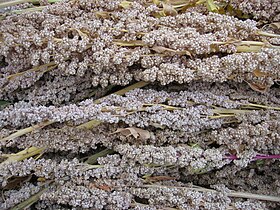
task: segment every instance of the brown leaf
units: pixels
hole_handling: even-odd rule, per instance
[[[96,189],[97,188],[95,184],[96,183],[89,183],[88,187],[91,189]]]
[[[267,76],[267,74],[263,72],[262,73],[259,69],[255,69],[253,72],[253,74],[257,77],[263,77]]]
[[[268,86],[263,84],[259,84],[245,81],[253,90],[263,93],[267,92],[268,88]]]
[[[132,135],[133,137],[137,139],[139,137],[144,140],[149,139],[150,137],[150,132],[139,128],[134,127],[131,127],[127,128],[119,128],[114,132],[111,134],[120,133],[125,136],[128,137]]]
[[[145,178],[148,180],[146,181],[156,182],[161,181],[165,181],[176,180],[176,178],[175,177],[165,176],[152,176]]]
[[[95,183],[90,183],[89,186],[90,189],[100,189],[106,191],[111,191],[112,189],[109,185],[103,184],[100,185]]]
[[[105,185],[99,185],[98,188],[105,191],[111,191],[111,187],[107,185],[103,184]]]
[[[233,74],[229,76],[228,79],[229,80],[230,80],[234,79],[237,75],[238,74]]]

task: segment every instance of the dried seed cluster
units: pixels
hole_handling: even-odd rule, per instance
[[[272,23],[279,20],[279,0],[264,1],[246,0],[165,1],[143,0],[132,1],[90,0],[34,1],[5,8],[0,1],[0,26],[0,187],[2,194],[0,198],[0,209],[159,209],[208,209],[212,210],[233,209],[276,209],[279,205],[280,173],[279,169],[280,149],[280,52],[279,23]],[[10,1],[13,6],[18,1]]]
[[[272,85],[274,81],[279,79],[279,72],[275,69],[279,68],[279,47],[270,45],[271,36],[277,39],[277,35],[260,33],[255,21],[249,20],[242,21],[233,17],[212,13],[207,15],[195,12],[187,12],[173,16],[157,18],[152,15],[158,9],[155,5],[147,6],[140,2],[131,3],[128,8],[121,8],[121,1],[107,2],[101,3],[97,1],[90,3],[83,1],[65,1],[61,3],[48,6],[41,12],[24,13],[19,15],[6,17],[1,23],[1,35],[0,54],[4,59],[7,66],[1,69],[0,86],[2,90],[1,97],[8,97],[21,100],[14,92],[23,89],[30,97],[34,95],[34,87],[37,81],[41,81],[40,86],[45,86],[48,92],[49,82],[43,75],[58,81],[64,88],[71,75],[75,75],[75,85],[79,86],[87,77],[87,87],[98,86],[104,87],[109,84],[118,85],[127,85],[134,79],[153,82],[157,81],[164,85],[173,82],[188,83],[194,80],[203,80],[213,82],[223,82],[229,80],[240,82],[245,81],[268,87]],[[59,98],[61,92],[59,87],[51,90]],[[70,94],[75,94],[76,90],[72,90]],[[231,54],[236,52],[241,52],[241,54]],[[55,103],[56,99],[49,98]],[[58,9],[63,6],[63,11]],[[217,54],[226,53],[222,56]],[[28,24],[28,29],[24,29]],[[246,65],[246,70],[242,67]]]

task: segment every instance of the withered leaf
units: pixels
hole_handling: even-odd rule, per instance
[[[123,1],[118,5],[121,7],[125,9],[127,9],[131,6],[132,2],[127,1]]]
[[[253,72],[254,76],[259,77],[263,77],[267,76],[267,74],[263,72],[262,73],[259,69],[255,69]]]
[[[108,185],[104,184],[99,185],[101,184],[91,183],[89,185],[90,190],[91,189],[100,189],[105,191],[109,191],[113,190],[111,189],[112,187]]]
[[[263,93],[267,92],[268,88],[268,86],[263,84],[259,84],[251,82],[246,81],[246,82],[253,90]]]
[[[111,187],[107,185],[103,184],[105,185],[102,185],[96,186],[100,189],[106,191],[111,191]]]
[[[176,10],[174,8],[170,3],[162,3],[163,7],[163,11],[165,15],[170,16],[176,16],[178,14]]]
[[[160,0],[152,0],[155,5],[159,5],[160,4]]]
[[[280,29],[280,22],[276,22],[269,24],[269,25],[275,29]]]
[[[37,180],[39,182],[45,182],[46,180],[46,178],[44,177],[38,177]]]
[[[150,136],[150,132],[139,128],[133,127],[130,127],[126,128],[119,128],[114,132],[111,134],[120,133],[125,136],[128,137],[132,135],[133,137],[137,139],[139,136],[142,140],[146,140],[149,139],[151,135]]]
[[[103,12],[96,12],[94,13],[97,17],[105,19],[109,19],[110,18],[110,14],[111,13],[107,12],[101,11]]]
[[[29,181],[30,180],[32,176],[30,174],[29,176],[19,177],[12,177],[7,180],[7,184],[3,189],[9,190],[17,188],[21,186],[25,183]]]
[[[169,51],[171,50],[165,47],[159,46],[153,46],[152,48],[155,52],[160,53],[164,53]]]
[[[165,176],[149,176],[151,177],[147,177],[147,181],[158,182],[159,181],[163,181],[176,180],[176,178],[175,177]]]

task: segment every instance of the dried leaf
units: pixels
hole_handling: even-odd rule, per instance
[[[257,77],[263,77],[267,76],[267,74],[263,72],[262,73],[259,69],[255,69],[253,72],[253,74]]]
[[[7,158],[6,160],[1,163],[0,164],[1,165],[2,165],[13,162],[20,161],[21,161],[30,157],[38,156],[39,155],[43,153],[45,149],[43,148],[31,147],[24,150],[14,154],[4,154],[0,156],[3,157]]]
[[[158,123],[150,123],[150,125],[156,128],[164,129],[166,127],[164,126],[163,126]]]
[[[19,187],[22,186],[22,185],[30,180],[32,176],[30,174],[29,176],[19,177],[11,177],[7,179],[7,185],[2,189],[9,190],[14,189]]]
[[[134,128],[138,133],[139,134],[141,139],[145,140],[150,138],[151,135],[150,132],[142,129],[136,128]]]
[[[189,51],[185,50],[184,51],[180,51],[179,54],[183,55],[187,55],[191,57],[192,57],[192,55]]]
[[[37,180],[39,182],[46,182],[46,178],[44,177],[38,177]]]
[[[95,184],[96,183],[89,183],[88,188],[92,189],[96,189],[97,188]]]
[[[125,136],[128,137],[132,135],[136,138],[138,138],[138,136],[139,136],[135,130],[130,128],[131,129],[127,128],[119,128],[114,132],[111,134],[120,133]]]
[[[268,88],[268,86],[263,84],[259,84],[246,81],[245,81],[253,90],[263,93],[267,92]]]
[[[155,5],[159,5],[160,4],[160,0],[152,0]]]
[[[153,17],[158,18],[160,18],[166,16],[163,11],[158,11],[160,12],[155,12],[153,13]]]
[[[162,3],[163,5],[163,11],[166,16],[176,16],[178,14],[176,10],[174,8],[170,3]]]
[[[237,52],[260,52],[262,50],[263,46],[251,45],[240,45],[236,47]]]
[[[134,127],[131,127],[127,128],[120,128],[118,129],[114,132],[111,134],[120,133],[125,136],[128,137],[132,135],[133,137],[137,139],[139,136],[142,140],[146,140],[150,138],[150,132],[139,128]]]
[[[272,28],[276,29],[280,29],[280,22],[277,22],[269,24]]]
[[[237,74],[233,74],[229,76],[228,79],[229,80],[233,80],[231,79],[237,78],[235,77],[239,75]]]
[[[101,11],[100,13],[99,11],[94,13],[97,17],[105,19],[109,19],[111,17],[109,12]]]
[[[100,189],[106,191],[111,191],[111,187],[107,185],[103,184],[105,185],[102,185],[96,186]]]
[[[102,123],[101,121],[97,120],[91,120],[91,121],[84,123],[76,127],[78,128],[82,128],[91,129],[95,127],[96,127]]]
[[[123,1],[118,5],[125,9],[129,8],[131,6],[132,2],[127,1]]]
[[[79,35],[81,38],[88,38],[88,36],[89,32],[85,31],[83,32],[82,30],[75,28],[69,28],[70,31],[76,31]]]
[[[89,186],[90,189],[100,189],[106,191],[111,191],[112,189],[110,186],[105,184],[99,185],[95,183],[90,183]]]
[[[171,50],[165,47],[159,46],[153,46],[152,48],[155,52],[160,53],[164,53],[169,51]]]

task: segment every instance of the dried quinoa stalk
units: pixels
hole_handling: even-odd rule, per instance
[[[188,209],[277,209],[280,201],[279,181],[280,100],[279,87],[280,75],[279,24],[270,22],[277,20],[278,1],[224,1],[202,0],[198,1],[172,0],[103,1],[99,0],[64,0],[52,5],[53,1],[32,1],[27,9],[21,0],[4,3],[0,1],[0,8],[9,5],[17,5],[4,9],[12,11],[0,15],[0,188],[2,192],[0,199],[0,209],[162,209],[167,210]]]
[[[101,85],[105,87],[109,84],[126,85],[134,78],[150,81],[159,81],[163,84],[167,84],[166,80],[184,83],[209,77],[209,81],[225,81],[237,74],[241,77],[236,79],[238,81],[247,80],[252,83],[252,75],[247,76],[245,71],[231,73],[229,69],[219,80],[213,75],[202,72],[193,67],[201,61],[194,59],[195,63],[183,63],[185,57],[203,55],[208,56],[213,53],[258,52],[263,48],[271,48],[276,50],[262,52],[269,55],[259,54],[245,54],[235,59],[241,59],[252,55],[255,61],[248,60],[248,67],[247,71],[251,73],[256,70],[261,71],[263,76],[257,76],[258,82],[265,83],[269,86],[280,77],[275,71],[278,61],[278,46],[270,45],[260,33],[254,22],[249,20],[243,21],[224,15],[214,14],[205,15],[198,13],[184,13],[180,15],[157,18],[151,16],[153,11],[151,7],[147,8],[137,2],[131,3],[131,7],[122,9],[117,2],[109,4],[104,8],[95,1],[96,5],[87,5],[102,13],[107,12],[115,19],[101,18],[97,15],[88,16],[93,13],[83,6],[83,1],[75,2],[70,1],[61,3],[66,7],[76,11],[69,18],[62,14],[53,14],[52,10],[59,6],[59,4],[47,7],[44,12],[28,13],[9,17],[1,22],[2,40],[0,50],[8,66],[3,68],[1,82],[3,92],[8,94],[18,89],[30,87],[45,74],[58,75],[76,75],[81,77],[86,74],[91,75],[93,86]],[[230,68],[226,61],[219,62],[217,56],[204,59],[206,68],[213,68],[214,73],[221,72],[222,68]],[[273,62],[265,65],[254,63],[258,60],[260,64],[265,55],[270,57],[266,60]],[[140,64],[145,70],[143,75],[138,76]],[[29,26],[29,31],[21,32],[27,22]],[[123,20],[131,16],[135,17],[128,23]],[[159,76],[149,74],[144,75],[151,71],[156,72]],[[185,73],[170,72],[170,68]],[[153,64],[149,64],[150,60],[159,60]],[[268,36],[280,36],[275,33]],[[156,58],[148,58],[154,54]],[[220,64],[215,64],[217,60]]]

